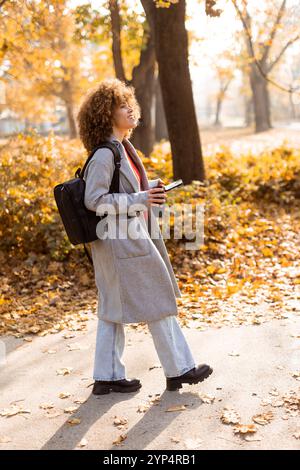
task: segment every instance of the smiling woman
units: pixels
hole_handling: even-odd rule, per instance
[[[123,82],[116,79],[110,79],[102,82],[97,88],[90,91],[85,98],[78,113],[79,135],[87,151],[90,152],[109,137],[113,132],[113,126],[116,130],[120,127],[124,133],[124,137],[129,138],[133,130],[137,126],[140,115],[140,108],[135,98],[133,87],[127,86]]]
[[[81,140],[89,153],[98,145],[107,141],[113,143],[119,150],[121,157],[121,165],[119,171],[119,193],[108,193],[114,172],[114,159],[112,151],[108,148],[101,148],[96,151],[86,167],[84,175],[85,185],[84,203],[89,210],[97,211],[110,206],[115,214],[116,237],[106,236],[90,243],[98,295],[98,315],[99,319],[97,331],[94,372],[94,394],[105,394],[111,391],[124,392],[135,392],[142,386],[138,379],[126,379],[125,368],[122,358],[125,343],[124,324],[131,323],[147,322],[160,360],[167,379],[167,389],[172,390],[180,389],[182,382],[197,383],[210,375],[212,369],[205,364],[195,367],[195,362],[188,345],[176,319],[177,311],[176,297],[181,295],[157,220],[151,210],[151,205],[162,205],[166,200],[163,181],[159,179],[149,181],[143,164],[134,147],[128,139],[138,122],[139,108],[133,89],[117,79],[109,79],[104,81],[86,97],[79,111],[78,118]],[[132,238],[132,225],[138,226],[141,236]],[[127,222],[129,211],[132,216],[124,231],[124,218]],[[142,216],[145,210],[150,214],[148,218]]]

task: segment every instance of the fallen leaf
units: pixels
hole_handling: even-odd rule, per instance
[[[30,410],[21,408],[17,406],[12,406],[11,408],[7,408],[2,410],[0,410],[0,415],[3,416],[9,417],[14,416],[18,414],[28,413],[32,413],[31,412]]]
[[[86,402],[87,400],[87,398],[76,398],[78,399],[74,399],[73,402],[78,404],[82,404]]]
[[[50,409],[54,408],[54,404],[52,403],[43,403],[38,406],[42,409]]]
[[[142,405],[144,404],[140,405],[139,404],[137,411],[137,412],[142,413],[143,413],[149,410],[150,406],[150,404]]]
[[[300,371],[293,371],[292,373],[292,377],[294,377],[297,379],[295,380],[300,380]]]
[[[71,393],[69,392],[62,392],[57,396],[62,399],[63,399],[67,398],[71,396]]]
[[[170,407],[166,410],[164,411],[169,412],[173,412],[182,411],[186,410],[187,405],[175,405]]]
[[[276,400],[274,400],[271,404],[271,406],[276,407],[280,407],[284,405],[284,401],[280,399]]]
[[[252,420],[257,423],[261,425],[265,425],[270,423],[269,422],[273,419],[274,416],[272,411],[268,411],[268,412],[256,415],[252,417]]]
[[[256,426],[253,424],[242,424],[240,423],[233,428],[234,433],[246,434],[249,433],[255,433],[257,430]]]
[[[72,418],[68,420],[67,423],[71,425],[76,425],[80,424],[81,420],[80,418]]]
[[[204,403],[208,404],[212,404],[214,402],[215,398],[215,396],[203,393],[199,392],[201,393],[198,393],[198,395]]]
[[[55,372],[57,372],[57,375],[64,375],[62,376],[70,374],[73,369],[72,367],[66,367],[64,368],[59,369]]]
[[[78,410],[79,407],[77,406],[70,406],[72,407],[68,407],[64,409],[64,412],[67,413],[72,413]]]
[[[220,419],[221,419],[224,424],[235,424],[239,423],[240,419],[240,416],[233,408],[225,407],[222,414]]]
[[[122,426],[128,424],[128,419],[126,418],[119,417],[115,416],[114,419],[113,423],[117,426],[122,425]]]
[[[151,405],[157,405],[159,404],[161,400],[161,396],[156,396],[154,397],[149,400]]]
[[[127,435],[126,434],[123,434],[119,435],[117,439],[114,442],[113,440],[113,445],[120,445],[127,437]]]

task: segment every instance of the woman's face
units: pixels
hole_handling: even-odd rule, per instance
[[[113,123],[115,127],[121,130],[128,130],[133,128],[136,127],[137,120],[134,116],[133,110],[132,109],[129,104],[128,104],[124,102],[117,106],[114,112],[113,119]]]

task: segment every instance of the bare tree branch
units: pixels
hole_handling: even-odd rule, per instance
[[[265,46],[261,61],[262,64],[265,64],[269,54],[274,39],[276,35],[278,25],[279,25],[285,10],[286,2],[286,0],[283,0],[283,1],[278,11],[276,19],[274,22],[270,35],[268,42]]]
[[[284,53],[290,45],[291,45],[295,42],[300,39],[300,34],[294,38],[288,41],[276,58],[273,60],[267,68],[267,73],[269,73],[279,61]]]
[[[244,13],[244,15],[237,4],[236,0],[232,0],[232,2],[241,21],[243,25],[245,33],[246,33],[246,43],[249,57],[256,59],[255,54],[254,47],[252,39],[251,26],[251,18],[249,14],[247,9],[247,5],[245,1],[243,1]]]
[[[287,88],[281,85],[268,77],[267,73],[271,70],[280,59],[283,54],[288,47],[297,40],[300,38],[297,36],[293,39],[289,41],[284,47],[281,52],[268,68],[260,61],[256,59],[253,43],[251,31],[248,26],[251,22],[251,18],[247,10],[247,0],[242,0],[244,8],[244,15],[238,6],[236,0],[231,0],[241,21],[243,25],[247,40],[246,42],[248,51],[249,57],[252,58],[259,72],[264,79],[279,89],[286,92],[295,94],[300,95],[300,94],[296,92],[296,88]],[[285,7],[285,0],[284,0],[280,8],[280,10]],[[280,12],[278,12],[277,18],[281,19]]]

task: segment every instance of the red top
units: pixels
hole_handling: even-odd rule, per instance
[[[138,180],[139,184],[139,190],[141,190],[141,177],[140,172],[138,168],[134,162],[132,158],[126,150],[125,148],[126,155],[131,166]]]
[[[140,172],[138,168],[134,162],[132,158],[124,147],[125,151],[125,153],[130,164],[137,179],[139,184],[139,191],[141,191],[141,176]],[[146,209],[143,213],[146,221],[147,221],[148,216],[148,212]]]

